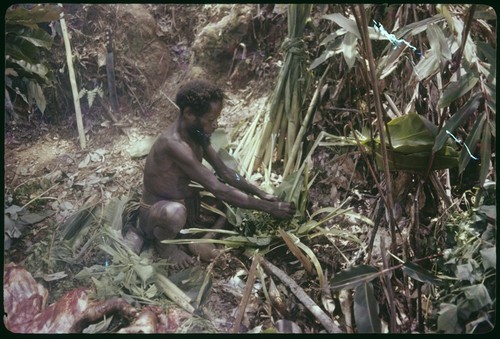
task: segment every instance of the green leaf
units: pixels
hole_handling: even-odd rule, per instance
[[[441,280],[434,275],[433,273],[414,263],[410,262],[405,262],[402,268],[404,272],[412,278],[418,281],[425,283],[436,284],[440,284]]]
[[[30,9],[27,9],[23,7],[9,7],[5,14],[5,20],[6,24],[15,25],[23,25],[29,27],[34,27],[34,24],[54,21],[58,20],[63,9],[59,6],[50,4],[51,5],[43,5],[39,4]]]
[[[50,81],[47,76],[49,71],[47,67],[45,65],[32,63],[28,61],[24,60],[20,60],[12,59],[11,57],[10,61],[19,65],[22,69],[28,73],[36,75],[46,82],[49,83]]]
[[[378,269],[372,266],[364,265],[357,266],[351,267],[335,275],[335,276],[331,281],[331,289],[336,290],[355,287],[361,284],[366,283],[374,279],[380,275],[380,273]]]
[[[153,276],[154,272],[154,268],[150,265],[144,265],[144,263],[138,262],[133,265],[134,270],[141,279],[143,283],[144,284],[148,283],[149,279]]]
[[[432,17],[421,20],[404,26],[395,33],[396,37],[408,39],[421,33],[428,29],[431,24],[441,22],[444,18],[442,14],[437,14]]]
[[[436,24],[430,24],[427,29],[427,35],[431,49],[441,61],[442,59],[446,60],[451,60],[451,52],[449,49],[447,39],[444,34],[441,28]]]
[[[318,226],[320,225],[320,223],[316,221],[312,220],[309,220],[308,222],[302,223],[296,231],[297,235],[304,235],[308,234],[314,229]]]
[[[481,144],[481,166],[479,179],[479,183],[480,187],[483,187],[485,181],[488,175],[490,169],[491,153],[492,153],[491,148],[491,139],[490,126],[489,124],[485,124],[482,137]]]
[[[313,70],[314,69],[323,63],[334,55],[335,55],[335,52],[331,49],[327,49],[317,58],[312,62],[309,68],[309,70]]]
[[[339,13],[336,13],[332,14],[324,15],[323,18],[326,19],[330,20],[334,22],[341,27],[355,35],[357,38],[361,38],[357,25],[355,21],[347,18],[346,17]]]
[[[192,299],[187,296],[183,291],[168,279],[165,275],[156,272],[156,284],[163,292],[167,297],[173,301],[182,308],[190,313],[194,313],[194,307],[190,304]]]
[[[438,332],[451,333],[459,333],[460,329],[458,325],[458,321],[457,306],[453,304],[441,303],[438,317],[437,322],[438,327],[437,328]]]
[[[87,267],[83,267],[83,269],[73,277],[76,279],[82,279],[80,280],[86,279],[90,277],[97,277],[105,273],[106,273],[106,269],[104,266],[100,265],[92,265],[94,266]]]
[[[373,287],[371,283],[365,283],[356,287],[354,297],[354,316],[358,333],[381,333],[381,322],[378,316],[378,304],[376,299],[375,299]]]
[[[321,265],[317,257],[313,251],[313,250],[303,243],[294,235],[290,233],[288,233],[293,239],[293,237],[297,238],[295,243],[301,250],[305,252],[314,266],[316,270],[317,276],[318,274],[318,279],[320,283],[320,287],[322,288],[323,287],[325,282],[324,275]]]
[[[27,41],[33,45],[37,47],[45,48],[45,49],[49,50],[52,46],[53,41],[51,36],[43,30],[39,29],[31,31],[27,30],[25,35],[22,35],[18,36],[18,37]]]
[[[467,145],[471,153],[473,153],[475,149],[481,135],[482,130],[484,123],[486,120],[486,113],[483,113],[475,122],[473,127],[470,131],[464,144]],[[464,146],[460,154],[459,161],[459,173],[462,173],[468,164],[471,158],[469,153]]]
[[[462,123],[468,116],[476,111],[479,105],[482,95],[481,93],[476,93],[475,95],[471,96],[465,105],[463,106],[448,120],[440,131],[436,138],[432,151],[437,153],[445,145],[449,138],[449,136],[446,131],[453,133]]]
[[[437,132],[437,127],[424,117],[414,112],[412,112],[402,116],[391,120],[387,125],[389,132],[392,148],[395,152],[403,154],[411,154],[421,152],[430,152],[430,147],[434,142],[434,138]]]
[[[303,186],[303,178],[302,173],[295,172],[290,174],[285,177],[280,185],[276,188],[274,192],[276,196],[282,200],[285,200],[290,202],[294,202],[296,206],[299,206],[299,202],[301,191],[301,189],[296,189]]]
[[[444,91],[441,97],[438,102],[438,108],[443,108],[447,107],[456,100],[464,95],[470,91],[477,83],[479,79],[477,75],[471,72],[463,75],[459,80],[448,85],[448,86]]]
[[[490,65],[489,74],[487,75],[485,74],[488,81],[492,83],[495,83],[496,79],[494,78],[496,73],[496,49],[492,47],[492,45],[488,43],[484,42],[478,42],[476,43],[478,51],[478,52],[482,57],[483,61],[485,61]]]
[[[391,143],[393,148],[388,150],[389,158],[389,165],[391,170],[404,170],[421,172],[427,169],[432,151],[437,130],[436,126],[426,118],[413,112],[391,120],[387,125],[389,132]],[[439,151],[436,155],[431,169],[433,170],[450,168],[458,165],[458,159],[459,153],[452,148],[447,146]],[[382,158],[380,148],[380,139],[374,139],[379,146],[375,151],[376,161],[378,166],[382,166]],[[365,140],[363,144],[370,145],[370,140]]]
[[[91,206],[85,206],[76,212],[67,219],[61,226],[62,232],[62,236],[65,240],[69,240],[77,235],[94,221],[94,216],[96,215],[98,207],[95,205]]]
[[[393,152],[389,152],[389,167],[391,171],[400,170],[418,172],[422,172],[427,170],[430,159],[430,152],[425,152],[415,153],[407,155]],[[458,159],[459,153],[450,147],[445,147],[443,154],[437,154],[434,159],[431,170],[438,170],[456,167],[458,164]],[[375,153],[377,166],[382,167],[382,157],[378,149]]]
[[[415,73],[420,81],[422,81],[430,77],[438,71],[439,67],[439,60],[435,53],[431,51],[430,55],[424,58],[423,57],[415,67]]]
[[[352,33],[348,32],[345,36],[343,41],[342,48],[343,55],[349,70],[354,66],[358,52],[357,54],[357,40],[356,36]]]
[[[249,243],[260,247],[266,246],[270,244],[272,239],[271,237],[263,236],[249,236],[251,237],[246,237]]]

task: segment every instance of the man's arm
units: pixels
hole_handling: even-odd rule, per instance
[[[289,203],[283,202],[273,202],[254,198],[238,189],[220,182],[214,174],[199,162],[191,148],[185,142],[175,142],[168,145],[167,149],[168,155],[190,179],[200,184],[209,191],[215,195],[215,197],[232,205],[246,209],[251,209],[263,211],[279,218],[289,218],[293,216],[295,212],[295,207]]]
[[[244,177],[239,175],[237,172],[230,168],[224,163],[215,150],[211,145],[204,148],[204,155],[206,159],[212,166],[218,175],[228,184],[245,192],[258,197],[265,200],[274,201],[279,200],[275,196],[267,193],[255,186],[246,181]]]

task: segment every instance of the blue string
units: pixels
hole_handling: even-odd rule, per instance
[[[456,137],[450,132],[447,130],[446,129],[446,133],[453,138],[455,142],[459,144],[463,144],[465,147],[467,151],[471,158],[475,160],[479,160],[479,158],[475,157],[471,152],[466,144],[460,139]]]
[[[377,22],[378,21],[373,20],[374,27],[373,27],[375,31],[383,35],[384,36],[393,44],[394,48],[398,47],[402,44],[404,44],[412,50],[419,59],[422,55],[422,54],[417,48],[413,46],[405,40],[403,39],[397,39],[395,35],[393,34],[388,33],[381,23]]]

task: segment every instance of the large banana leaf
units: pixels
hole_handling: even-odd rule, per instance
[[[388,130],[390,137],[390,147],[388,144],[389,165],[391,170],[404,170],[422,172],[426,170],[428,166],[437,134],[437,128],[434,124],[424,117],[415,113],[411,113],[391,120],[387,125]],[[449,140],[443,148],[436,152],[431,170],[444,169],[454,167],[458,165],[459,152],[452,147],[453,144]],[[375,137],[375,157],[378,166],[382,166],[382,160],[380,139]],[[371,143],[368,139],[363,142],[369,147]]]

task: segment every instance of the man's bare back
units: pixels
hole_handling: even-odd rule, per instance
[[[227,167],[210,144],[210,137],[217,127],[217,120],[223,107],[223,95],[221,90],[210,83],[202,81],[193,81],[180,88],[175,101],[181,112],[177,119],[155,142],[146,160],[144,172],[144,184],[139,219],[139,226],[147,239],[154,241],[156,249],[161,256],[170,259],[177,267],[186,267],[192,263],[192,258],[177,245],[163,244],[161,240],[174,239],[187,222],[194,220],[192,204],[185,203],[198,197],[198,191],[189,185],[193,181],[201,185],[218,199],[238,207],[264,211],[278,218],[291,218],[295,212],[293,204],[278,201],[276,197],[266,193],[246,181],[233,170]],[[216,253],[215,246],[208,244],[201,246],[190,246],[190,252],[200,256],[204,260],[210,260]],[[216,172],[216,175],[202,164],[203,159],[207,160]]]
[[[196,194],[195,190],[189,187],[190,179],[179,167],[168,153],[169,148],[173,148],[178,147],[185,142],[175,130],[177,124],[174,124],[161,134],[151,149],[146,161],[144,172],[144,193],[143,198],[144,202],[150,204],[160,200],[180,200],[191,197]],[[198,145],[191,145],[185,149],[190,148],[194,156],[199,159],[201,164],[202,147]]]

